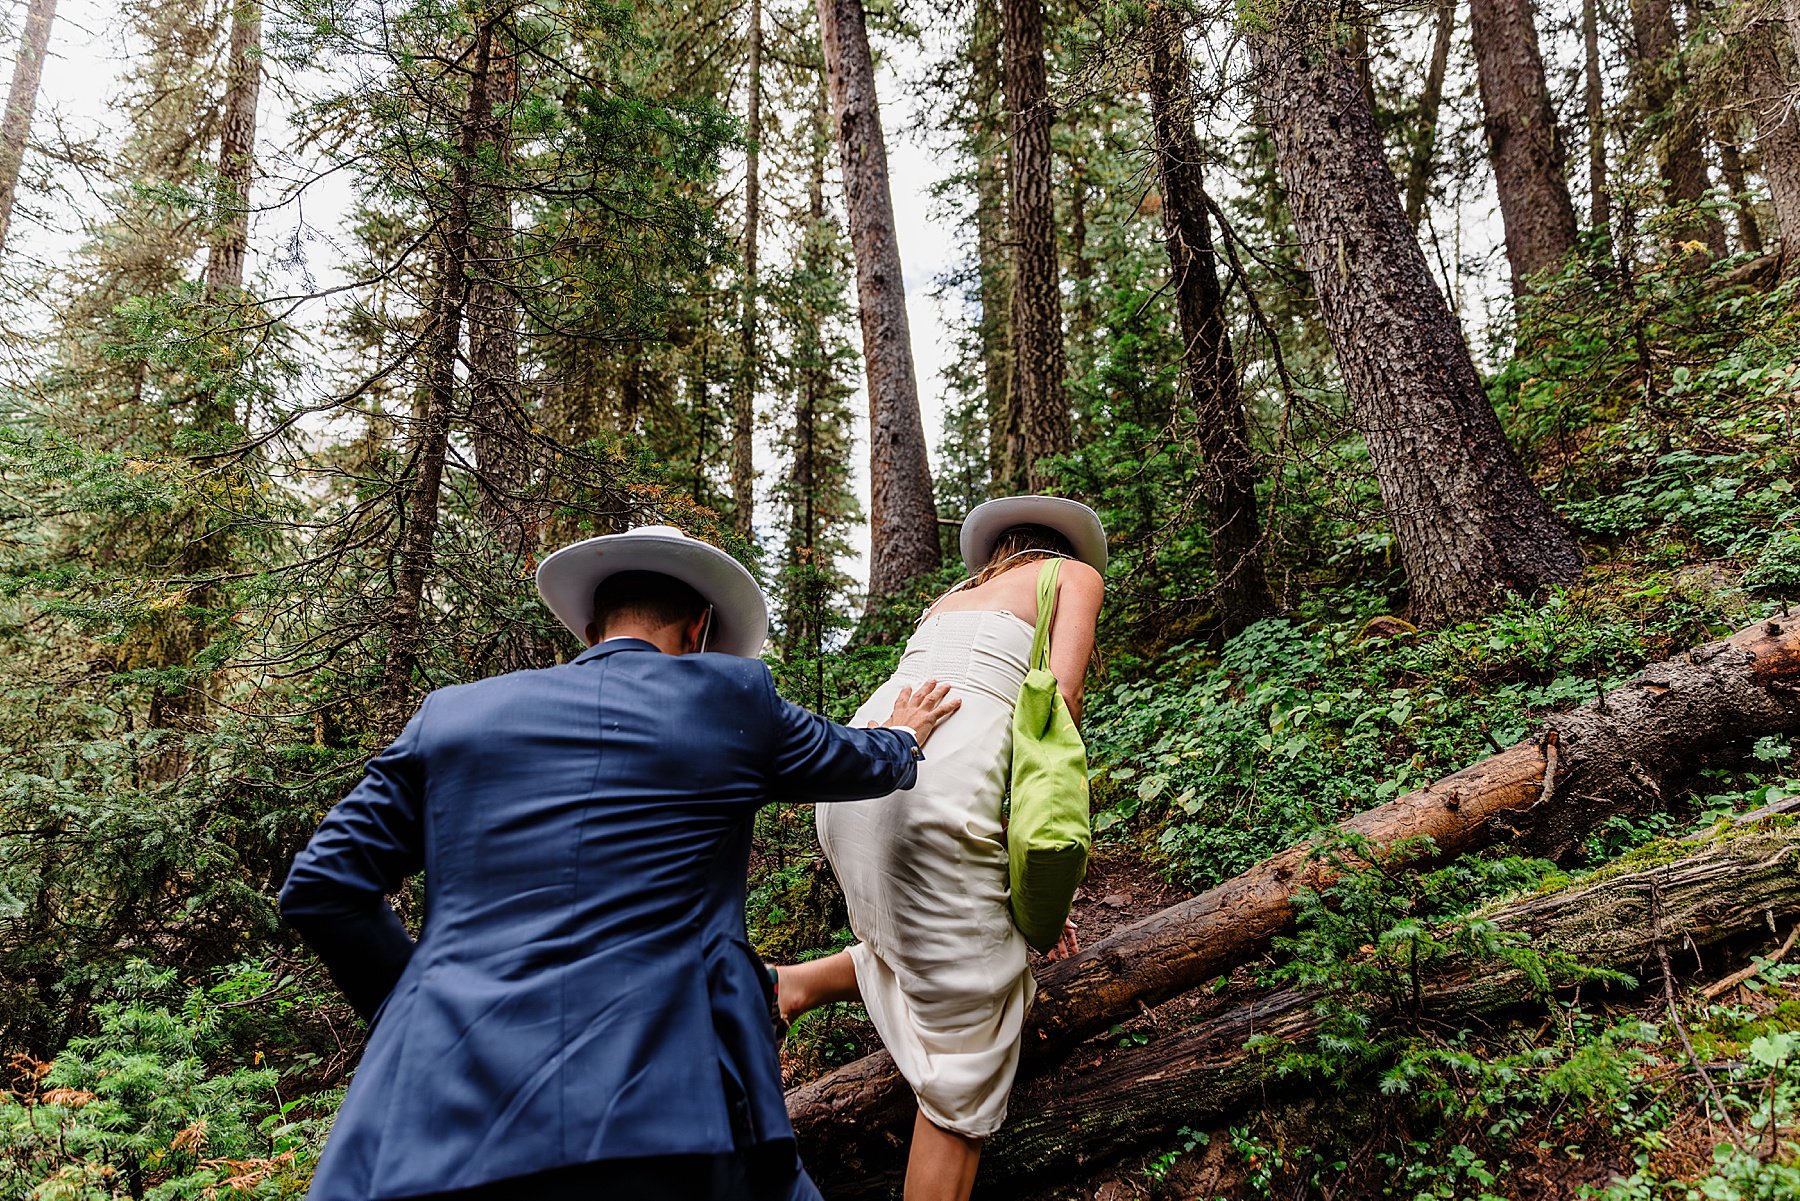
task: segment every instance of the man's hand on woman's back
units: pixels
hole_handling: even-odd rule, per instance
[[[920,746],[924,746],[936,726],[961,707],[960,699],[947,699],[951,685],[928,679],[916,688],[902,686],[893,710],[886,722],[872,723],[887,727],[906,727],[912,730]]]

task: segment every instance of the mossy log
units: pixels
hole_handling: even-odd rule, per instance
[[[1206,1128],[1289,1088],[1271,1070],[1271,1056],[1244,1050],[1252,1035],[1272,1036],[1287,1044],[1303,1042],[1317,1029],[1317,993],[1283,990],[1136,1048],[1109,1052],[1090,1071],[1039,1077],[1015,1094],[1008,1124],[984,1155],[982,1198],[1009,1197],[1143,1147],[1184,1126]],[[1762,933],[1772,949],[1800,909],[1800,828],[1785,824],[1781,829],[1753,830],[1705,845],[1672,862],[1616,872],[1556,893],[1526,897],[1499,907],[1488,915],[1504,928],[1517,931],[1542,951],[1559,950],[1587,967],[1623,971],[1652,988],[1661,986],[1654,929],[1681,970],[1706,968],[1705,949]],[[1452,1027],[1495,1019],[1543,1000],[1522,973],[1496,961],[1451,963],[1429,976],[1423,995],[1423,1019]]]
[[[1800,619],[1765,622],[1650,667],[1594,702],[1548,720],[1537,735],[1437,782],[1344,822],[1342,827],[1381,846],[1428,836],[1437,853],[1411,861],[1420,868],[1496,845],[1555,858],[1612,816],[1655,810],[1671,788],[1691,773],[1699,756],[1773,735],[1800,732]],[[1253,960],[1292,922],[1294,892],[1328,885],[1328,868],[1303,845],[1287,849],[1231,880],[1115,933],[1043,972],[1028,1030],[1021,1080],[1027,1084],[1089,1036]],[[862,1184],[884,1178],[900,1161],[912,1112],[911,1096],[885,1052],[866,1057],[790,1092],[788,1100],[804,1156],[829,1197],[862,1195]],[[1158,1088],[1120,1075],[1115,1087],[1136,1094]]]
[[[1007,1125],[985,1151],[977,1198],[1015,1197],[1097,1169],[1119,1157],[1153,1147],[1183,1126],[1204,1129],[1311,1085],[1279,1076],[1274,1052],[1246,1050],[1250,1038],[1302,1045],[1317,1031],[1319,992],[1274,990],[1184,1028],[1154,1032],[1146,1045],[1108,1050],[1093,1061],[1034,1079],[1015,1092]],[[1518,898],[1495,906],[1485,915],[1542,951],[1558,950],[1585,967],[1624,972],[1652,988],[1660,986],[1656,931],[1680,968],[1719,970],[1709,949],[1764,934],[1770,947],[1800,910],[1800,829],[1785,817],[1697,846],[1679,846],[1680,858],[1661,862],[1667,845],[1560,891]],[[1545,998],[1523,973],[1497,961],[1449,961],[1426,975],[1418,1020],[1440,1028],[1499,1021],[1539,1005]],[[898,1191],[898,1165],[852,1180],[816,1157],[810,1164],[828,1198],[888,1197]]]

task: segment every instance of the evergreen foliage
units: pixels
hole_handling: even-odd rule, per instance
[[[963,576],[946,524],[944,568],[864,599],[869,436],[855,271],[814,5],[770,0],[761,14],[758,273],[744,263],[748,5],[555,0],[501,3],[129,0],[115,18],[124,66],[107,83],[108,129],[73,139],[38,112],[0,269],[0,726],[0,1197],[175,1200],[300,1197],[361,1043],[358,1023],[273,909],[291,855],[427,690],[565,659],[577,648],[533,596],[537,558],[573,539],[663,520],[730,548],[764,580],[777,616],[768,658],[786,696],[843,721],[891,670],[921,608]],[[1333,343],[1308,274],[1275,127],[1248,44],[1323,5],[1042,5],[1052,108],[1048,163],[1070,453],[1022,463],[1012,357],[1012,139],[1000,5],[978,0],[940,10],[865,4],[883,71],[896,64],[943,171],[931,204],[955,257],[933,289],[949,320],[946,374],[919,383],[942,435],[931,467],[944,519],[1037,476],[1100,510],[1112,538],[1107,605],[1085,713],[1102,856],[1197,891],[1305,839],[1339,869],[1263,969],[1267,984],[1321,991],[1320,1037],[1262,1049],[1333,1109],[1332,1139],[1282,1125],[1274,1104],[1219,1131],[1171,1130],[1130,1184],[1170,1196],[1200,1156],[1233,1165],[1245,1196],[1517,1197],[1527,1161],[1608,1157],[1622,1169],[1561,1175],[1562,1195],[1605,1199],[1786,1197],[1800,1190],[1800,973],[1773,961],[1728,997],[1639,1003],[1492,928],[1482,906],[1800,792],[1789,741],[1723,749],[1655,811],[1611,823],[1558,862],[1463,860],[1426,873],[1320,830],[1510,744],[1656,660],[1800,600],[1800,331],[1791,240],[1800,236],[1799,33],[1774,3],[1693,5],[1660,51],[1639,36],[1656,5],[1598,6],[1595,66],[1583,56],[1580,5],[1536,13],[1558,129],[1584,225],[1571,252],[1511,294],[1471,45],[1456,25],[1438,97],[1425,89],[1438,6],[1330,11],[1308,51],[1350,55],[1386,157],[1357,166],[1418,199],[1416,234],[1514,453],[1588,560],[1582,579],[1429,628],[1358,428],[1345,363],[1383,364],[1392,345]],[[1261,562],[1280,612],[1229,638],[1213,567],[1206,434],[1184,370],[1148,87],[1153,22],[1172,20],[1188,56],[1208,198],[1180,197],[1208,215],[1254,468]],[[770,959],[804,958],[848,943],[846,917],[805,808],[775,805],[758,817],[751,934]],[[1545,1030],[1451,1027],[1419,1013],[1418,973],[1451,958],[1528,972],[1553,1016]],[[255,9],[263,95],[249,195],[228,171],[233,31]],[[787,1049],[797,1079],[874,1048],[855,1012],[829,1010],[801,1023]],[[755,523],[739,523],[732,390],[753,379]],[[247,220],[250,271],[222,285],[213,269]]]

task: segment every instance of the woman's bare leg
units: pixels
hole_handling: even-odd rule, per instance
[[[921,1110],[916,1119],[903,1192],[904,1201],[967,1201],[972,1191],[983,1144],[981,1140],[946,1130],[932,1123]]]
[[[790,1022],[811,1009],[834,1002],[861,1001],[861,994],[856,979],[854,964],[849,952],[840,952],[812,961],[777,967],[778,984],[778,1000],[783,1020]]]

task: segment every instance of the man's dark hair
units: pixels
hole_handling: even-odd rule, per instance
[[[706,608],[707,602],[693,587],[671,576],[651,571],[626,571],[611,575],[598,584],[594,593],[594,611],[597,630],[602,636],[611,624],[622,618],[633,618],[657,627],[694,620]]]

